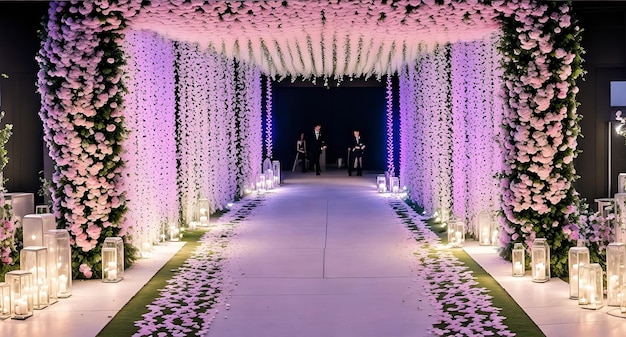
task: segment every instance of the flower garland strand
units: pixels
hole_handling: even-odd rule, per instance
[[[551,247],[551,264],[553,276],[567,275],[567,250],[575,243],[563,232],[563,227],[578,221],[577,211],[580,201],[572,183],[577,179],[573,160],[577,155],[577,138],[580,133],[579,118],[576,112],[577,78],[584,72],[581,68],[582,54],[580,30],[570,12],[570,6],[566,3],[511,1],[503,6],[503,37],[500,51],[503,56],[504,102],[506,102],[504,144],[504,176],[501,182],[503,216],[501,223],[506,234],[500,236],[503,256],[509,259],[512,246],[516,242],[524,242],[530,249],[536,237],[546,238]]]
[[[387,142],[387,173],[388,171],[391,177],[395,176],[394,154],[393,119],[393,90],[392,83],[391,74],[387,74],[386,85],[386,120]]]
[[[272,91],[272,79],[268,75],[266,83],[266,112],[265,129],[266,157],[272,159],[273,155],[272,153],[273,149],[273,116],[272,118],[273,111],[272,104],[273,106]]]

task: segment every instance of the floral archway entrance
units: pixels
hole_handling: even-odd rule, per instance
[[[405,84],[401,87],[402,117],[401,174],[413,197],[432,207],[449,207],[464,213],[472,212],[467,192],[479,184],[473,173],[492,171],[494,166],[465,169],[461,161],[451,165],[461,178],[447,181],[452,151],[472,154],[473,138],[482,137],[493,143],[495,136],[470,132],[491,123],[490,130],[498,130],[498,120],[471,117],[473,112],[498,109],[496,97],[503,97],[503,173],[500,181],[502,220],[501,243],[506,252],[513,241],[531,243],[536,235],[559,241],[562,250],[570,244],[560,227],[572,221],[578,201],[572,186],[578,129],[575,97],[580,58],[577,27],[571,22],[568,5],[524,1],[409,1],[155,1],[142,5],[139,0],[99,1],[52,2],[38,60],[42,68],[39,79],[45,135],[56,168],[53,179],[55,212],[61,226],[70,229],[74,242],[74,262],[84,278],[98,272],[98,249],[105,237],[147,231],[167,223],[177,223],[193,209],[191,201],[203,196],[210,197],[216,210],[240,193],[261,163],[259,74],[280,78],[289,75],[307,77],[376,76],[399,73]],[[451,131],[464,135],[434,148],[417,134],[445,135]],[[494,76],[494,57],[483,63],[479,58],[494,54],[501,55],[504,68],[501,76]],[[557,275],[561,273],[563,254],[556,254]],[[488,90],[472,91],[489,77]],[[493,95],[500,90],[493,78],[503,79],[502,95]],[[425,158],[435,164],[420,169],[419,162]],[[499,196],[487,195],[491,208]],[[208,133],[215,142],[196,135]],[[428,172],[421,179],[416,171]],[[497,32],[504,38],[496,42]]]

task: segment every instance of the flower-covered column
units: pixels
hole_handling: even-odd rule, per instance
[[[501,235],[502,255],[508,257],[514,242],[522,242],[531,247],[536,236],[546,238],[552,248],[552,269],[555,276],[567,274],[567,251],[571,243],[562,231],[563,227],[576,219],[575,209],[579,202],[577,194],[573,186],[576,176],[573,160],[577,154],[577,138],[580,132],[575,97],[578,90],[575,81],[582,73],[579,29],[572,18],[568,4],[547,2],[511,1],[502,8],[504,38],[501,47],[503,58],[506,110],[504,121],[506,131],[503,138],[504,152],[504,178],[501,182],[504,217],[502,222],[505,232]]]
[[[136,8],[126,1],[118,1],[115,5],[98,1],[72,1],[68,2],[52,2],[48,13],[49,18],[42,32],[42,44],[37,59],[41,69],[38,75],[38,83],[41,100],[40,116],[44,127],[44,138],[50,149],[49,153],[55,164],[55,169],[52,180],[52,192],[53,209],[60,228],[67,228],[71,234],[74,275],[86,278],[100,275],[100,247],[105,237],[126,235],[127,229],[121,225],[126,208],[125,197],[121,184],[122,163],[121,156],[121,143],[125,134],[122,106],[122,93],[124,89],[121,66],[124,62],[123,54],[119,46],[126,20],[135,14]],[[132,249],[128,249],[128,256],[132,256]]]

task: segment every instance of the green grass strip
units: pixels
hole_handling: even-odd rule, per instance
[[[462,249],[452,249],[454,256],[473,272],[473,276],[480,286],[489,290],[489,294],[494,297],[492,299],[493,306],[502,309],[500,313],[505,318],[504,323],[509,327],[510,331],[521,337],[546,337],[536,324],[530,318],[526,313],[500,284],[489,274],[473,259]]]
[[[150,304],[160,295],[158,290],[165,287],[167,281],[173,277],[177,269],[182,266],[200,244],[199,239],[207,232],[203,230],[188,231],[184,231],[184,235],[182,240],[185,244],[151,279],[112,319],[100,332],[96,337],[120,337],[131,336],[139,330],[133,323],[142,319],[142,315],[149,311],[146,306]]]

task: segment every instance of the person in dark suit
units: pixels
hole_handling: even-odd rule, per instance
[[[360,135],[360,130],[353,130],[353,137],[351,137],[350,146],[348,149],[350,157],[350,161],[348,164],[348,175],[351,176],[354,168],[357,172],[356,176],[362,176],[362,164],[363,154],[365,146]]]
[[[326,147],[325,141],[323,136],[321,132],[321,125],[317,124],[314,128],[314,132],[312,140],[310,143],[311,144],[310,148],[312,160],[316,175],[321,175],[320,160],[320,154]]]

